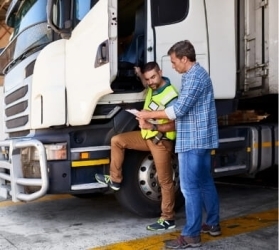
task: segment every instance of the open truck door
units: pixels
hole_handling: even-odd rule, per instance
[[[60,117],[66,119],[64,123],[71,126],[84,125],[90,124],[97,103],[100,98],[112,92],[110,85],[113,77],[116,73],[117,64],[112,62],[118,61],[112,57],[116,57],[117,47],[117,0],[107,0],[97,1],[84,0],[74,1],[48,0],[48,25],[57,35],[63,38],[49,44],[38,56],[36,66],[38,74],[34,75],[35,80],[40,81],[40,89],[43,83],[48,89],[51,83],[59,83],[59,87],[58,91],[49,91],[49,93],[56,93],[54,98],[61,100],[61,105],[56,105],[63,111]],[[46,72],[46,66],[50,69]]]
[[[110,85],[111,83],[111,71],[110,62],[117,61],[110,57],[116,56],[117,46],[116,36],[117,26],[117,13],[115,0],[104,0],[100,1],[96,1],[96,3],[75,28],[66,44],[66,77],[67,99],[71,101],[67,101],[68,121],[69,125],[78,125],[89,124],[98,101],[101,97],[112,92]],[[75,88],[77,81],[80,88]],[[84,0],[79,2],[83,5]],[[118,67],[114,63],[114,68]],[[84,1],[89,3],[93,1]]]

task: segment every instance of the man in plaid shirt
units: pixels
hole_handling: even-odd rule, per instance
[[[201,246],[201,241],[200,232],[207,233],[213,236],[221,235],[221,229],[219,223],[219,201],[218,196],[211,173],[211,150],[218,147],[218,128],[216,111],[212,83],[210,77],[204,68],[199,65],[196,61],[196,56],[194,47],[188,40],[175,43],[168,51],[173,67],[177,72],[182,74],[182,82],[179,96],[175,104],[161,111],[142,111],[138,113],[138,117],[145,119],[156,118],[167,118],[175,121],[177,134],[175,149],[176,153],[178,153],[181,190],[185,198],[186,217],[187,221],[178,239],[167,241],[164,246],[168,249],[175,249]],[[202,225],[202,210],[204,206],[207,216],[206,221]]]

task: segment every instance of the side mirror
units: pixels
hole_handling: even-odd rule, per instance
[[[71,35],[70,28],[62,29],[56,25],[55,24],[53,21],[53,0],[48,0],[47,3],[47,21],[48,27],[50,27],[54,32],[58,34],[63,38],[68,39],[70,36]],[[71,27],[71,21],[67,21],[65,25],[68,27]]]

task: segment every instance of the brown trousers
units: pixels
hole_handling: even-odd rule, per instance
[[[162,140],[156,146],[150,139],[148,140],[143,139],[140,131],[131,131],[114,136],[111,140],[111,155],[110,172],[111,180],[120,184],[122,180],[122,166],[124,158],[125,149],[132,149],[142,151],[150,151],[153,157],[157,173],[159,184],[161,188],[162,197],[161,208],[162,212],[160,217],[166,220],[170,220],[174,219],[175,212],[174,211],[175,197],[175,193],[173,179],[173,172],[171,164],[171,156],[173,148],[173,142],[168,140]]]

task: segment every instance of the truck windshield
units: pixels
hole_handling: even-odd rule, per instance
[[[27,54],[33,53],[53,40],[51,31],[47,28],[47,24],[46,9],[47,0],[25,0],[21,6],[15,14],[13,25],[14,29],[10,42],[0,55],[0,72],[8,71],[13,66],[25,58]]]

